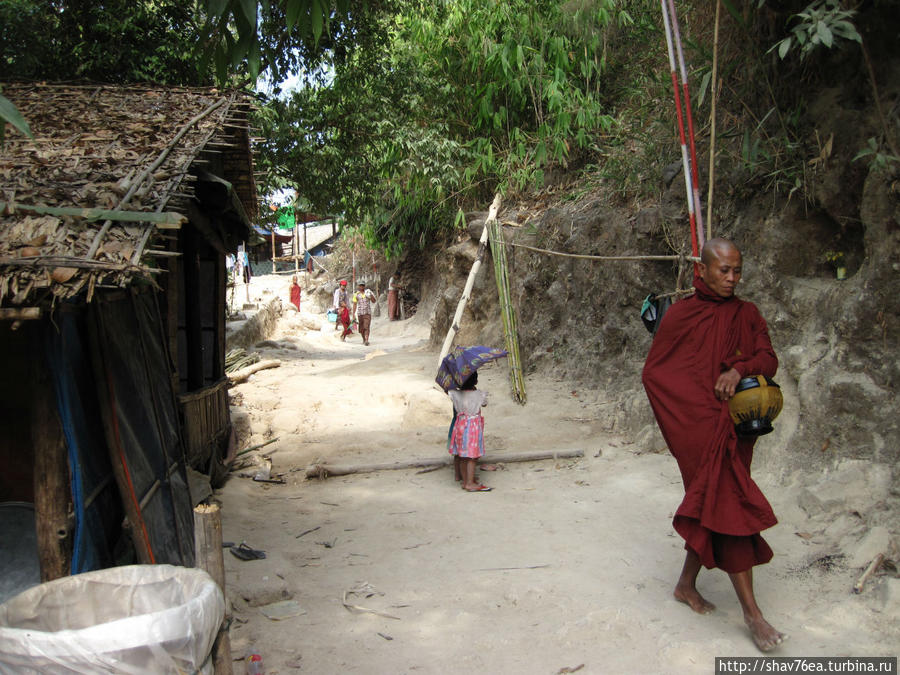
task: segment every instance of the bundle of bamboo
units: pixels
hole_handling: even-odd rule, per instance
[[[526,401],[526,395],[519,351],[519,345],[517,327],[517,316],[511,300],[506,252],[502,234],[502,228],[498,220],[494,219],[487,222],[492,255],[494,262],[496,282],[501,310],[502,323],[504,332],[505,346],[508,353],[508,358],[510,381],[514,399],[519,403],[524,405]]]

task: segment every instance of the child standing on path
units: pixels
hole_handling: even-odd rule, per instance
[[[449,394],[456,413],[456,419],[451,433],[449,451],[454,457],[455,470],[461,476],[463,489],[470,492],[485,492],[493,489],[475,481],[475,466],[478,458],[484,456],[484,443],[483,439],[484,419],[481,413],[481,408],[487,405],[487,392],[475,390],[478,378],[476,371],[463,384],[459,390],[450,390]]]

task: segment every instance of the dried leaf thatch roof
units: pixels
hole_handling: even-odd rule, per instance
[[[31,124],[33,141],[11,131],[0,151],[0,305],[42,304],[85,293],[89,301],[97,285],[125,286],[136,276],[153,277],[159,252],[153,249],[158,229],[178,227],[193,197],[193,182],[200,167],[223,167],[248,217],[255,218],[257,206],[247,122],[249,103],[243,94],[218,90],[141,86],[73,85],[32,83],[3,85],[3,93]]]

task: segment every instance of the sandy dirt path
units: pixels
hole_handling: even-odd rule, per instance
[[[236,659],[252,643],[263,656],[267,673],[561,673],[712,673],[715,656],[756,656],[727,576],[718,571],[701,572],[700,589],[719,608],[712,615],[698,616],[670,595],[683,559],[682,541],[672,530],[670,519],[683,494],[675,461],[666,454],[634,454],[629,439],[606,434],[597,418],[604,392],[574,391],[564,383],[529,377],[527,406],[512,403],[504,367],[485,368],[478,387],[491,393],[485,410],[487,462],[500,462],[504,451],[584,449],[583,459],[507,464],[480,476],[493,492],[465,494],[454,481],[450,467],[426,473],[406,469],[306,481],[304,467],[320,459],[342,464],[443,457],[451,404],[432,384],[437,354],[425,346],[426,333],[412,321],[390,323],[376,317],[369,348],[355,336],[343,344],[331,330],[302,330],[296,313],[285,313],[272,340],[286,348],[261,348],[264,358],[281,358],[282,367],[261,372],[231,390],[242,403],[234,412],[249,417],[254,441],[279,438],[264,449],[285,485],[264,484],[234,475],[217,494],[224,507],[224,539],[266,550],[266,559],[243,561],[225,554],[228,594],[235,610],[231,641]],[[779,656],[895,656],[900,639],[896,609],[877,593],[854,595],[849,591],[859,572],[823,559],[790,487],[774,485],[764,476],[756,476],[782,522],[765,534],[777,557],[755,572],[758,600],[772,623],[790,635]],[[265,605],[289,599],[296,616],[276,621],[264,616]],[[377,612],[348,609],[343,602]]]

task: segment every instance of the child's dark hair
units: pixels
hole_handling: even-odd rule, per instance
[[[478,375],[477,371],[471,374],[460,387],[461,390],[474,390],[477,384],[478,380]]]

